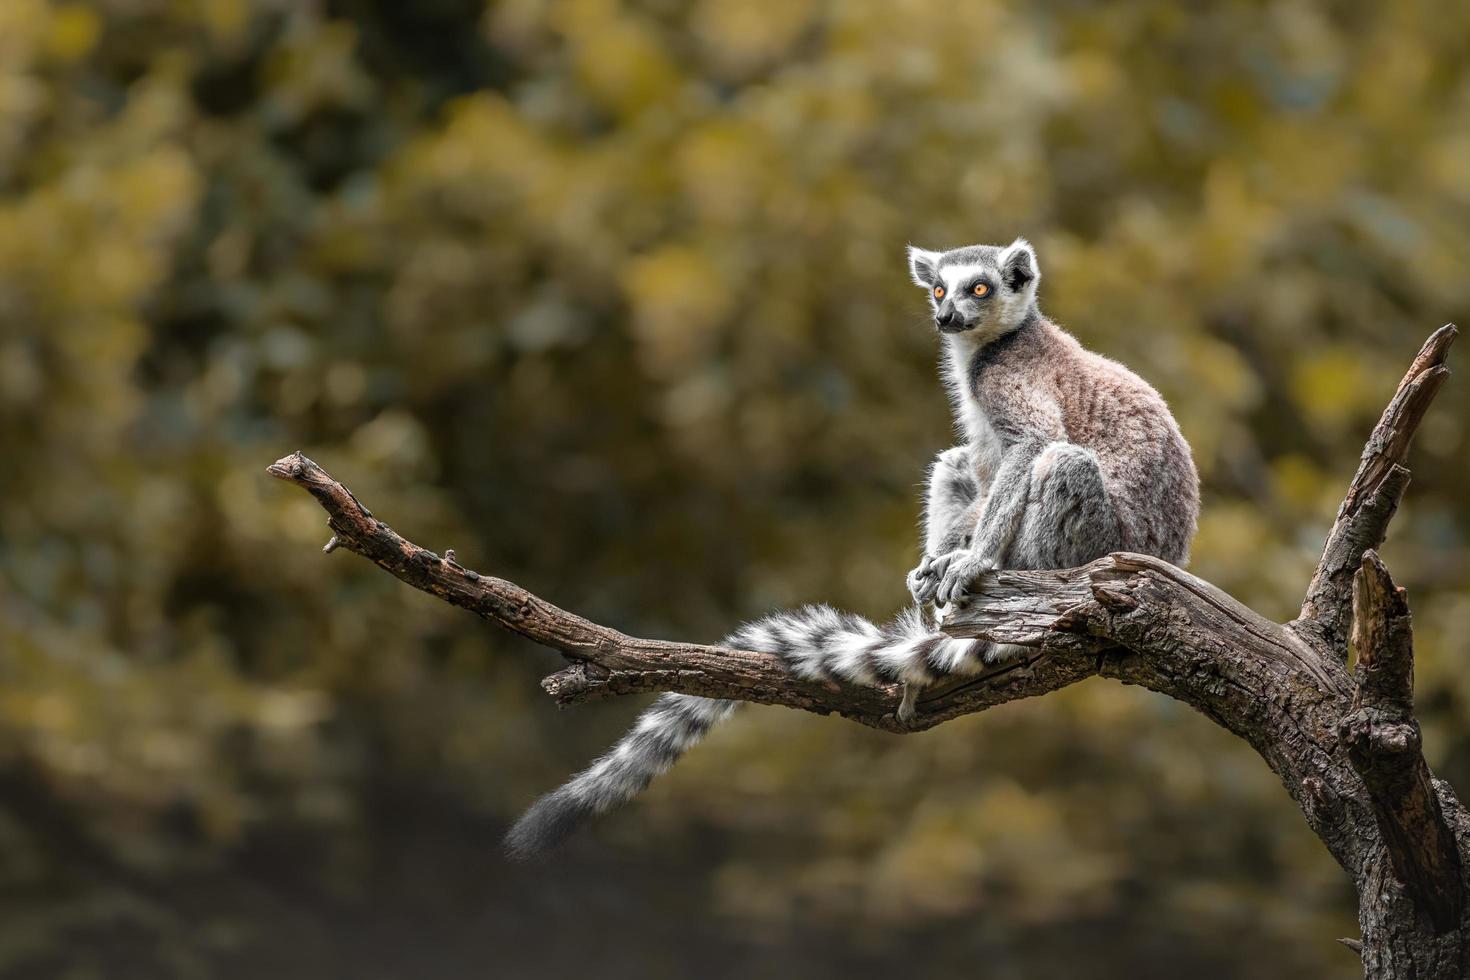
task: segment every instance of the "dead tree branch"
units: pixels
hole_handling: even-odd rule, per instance
[[[1458,977],[1470,974],[1465,845],[1470,841],[1470,815],[1425,765],[1412,700],[1412,636],[1406,601],[1375,554],[1408,483],[1407,455],[1414,433],[1447,374],[1446,356],[1457,330],[1447,325],[1428,338],[1372,433],[1323,549],[1298,619],[1284,626],[1265,619],[1210,584],[1160,559],[1120,552],[1070,570],[990,573],[945,624],[946,632],[1020,645],[1031,650],[1024,658],[926,690],[909,724],[896,718],[899,690],[795,677],[770,654],[632,637],[565,611],[515,584],[476,572],[408,541],[370,513],[348,489],[299,452],[280,459],[268,471],[309,491],[327,512],[334,547],[356,552],[411,585],[562,653],[570,664],[542,682],[558,704],[661,690],[779,705],[844,717],[891,732],[915,731],[1013,700],[1048,693],[1096,674],[1147,687],[1187,703],[1252,745],[1278,775],[1310,825],[1358,885],[1363,936],[1360,951],[1370,977]],[[1359,659],[1355,678],[1345,668],[1350,624]]]
[[[1410,479],[1406,463],[1412,439],[1429,406],[1450,371],[1444,363],[1458,330],[1452,324],[1441,327],[1423,345],[1366,443],[1358,469],[1351,482],[1325,543],[1322,557],[1308,587],[1299,618],[1291,626],[1313,634],[1346,661],[1347,632],[1352,610],[1353,580],[1364,552],[1382,546],[1388,527]]]
[[[560,704],[627,694],[667,691],[780,705],[826,714],[836,714],[887,731],[912,731],[997,704],[1049,692],[1096,672],[1096,658],[1079,655],[1100,645],[1080,635],[1069,640],[1076,657],[1045,660],[1040,656],[999,666],[985,674],[933,690],[921,702],[922,718],[906,726],[894,714],[900,695],[895,686],[866,687],[795,677],[773,655],[697,644],[637,638],[577,616],[504,579],[478,573],[403,538],[360,503],[352,492],[298,451],[270,465],[269,474],[307,489],[326,511],[335,546],[358,553],[406,583],[565,655],[571,664],[543,680],[543,687]],[[1037,624],[1088,597],[1085,569],[1073,571],[1070,581],[1053,573],[1002,573],[983,593],[1001,604],[1027,603]],[[1044,631],[1026,628],[1020,615],[998,632],[1016,641],[1040,645]]]
[[[1339,729],[1353,767],[1364,781],[1396,876],[1412,899],[1425,910],[1438,933],[1453,929],[1465,912],[1465,889],[1459,852],[1432,785],[1429,770],[1422,755],[1420,726],[1413,715],[1413,657],[1411,621],[1404,589],[1396,588],[1376,552],[1366,552],[1354,581],[1354,611],[1352,641],[1358,657],[1353,711],[1342,720]]]

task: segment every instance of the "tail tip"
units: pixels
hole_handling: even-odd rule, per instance
[[[563,788],[548,794],[535,802],[516,822],[507,834],[504,843],[506,855],[513,861],[526,863],[544,859],[595,816],[595,811],[583,801]]]

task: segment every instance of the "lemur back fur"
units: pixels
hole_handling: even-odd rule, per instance
[[[994,568],[1071,568],[1116,550],[1141,552],[1184,564],[1198,514],[1198,479],[1189,449],[1163,399],[1147,383],[1122,365],[1089,351],[1039,312],[1035,298],[1040,272],[1033,248],[1020,239],[1008,246],[971,246],[939,253],[909,248],[910,275],[927,291],[944,346],[944,374],[966,443],[940,453],[929,472],[925,497],[923,561],[907,577],[916,603],[885,627],[823,605],[774,614],[741,627],[723,640],[722,646],[776,654],[793,673],[861,683],[900,682],[906,688],[899,716],[912,715],[917,691],[942,676],[971,673],[1015,651],[980,640],[957,640],[937,630],[936,619],[962,598],[978,576]],[[562,787],[539,800],[514,826],[506,842],[511,854],[524,858],[542,853],[588,822],[636,795],[735,709],[737,703],[668,693],[657,700],[613,749]]]

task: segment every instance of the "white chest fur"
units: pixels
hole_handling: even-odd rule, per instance
[[[947,378],[959,425],[963,428],[967,442],[971,446],[981,478],[988,481],[998,465],[1002,446],[988,417],[976,397],[971,383],[970,366],[978,345],[964,333],[946,336]]]

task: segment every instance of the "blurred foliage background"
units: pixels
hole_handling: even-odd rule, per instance
[[[917,485],[927,459],[953,441],[923,297],[908,283],[902,248],[1032,238],[1043,268],[1042,307],[1089,345],[1130,364],[1167,395],[1195,449],[1206,492],[1193,569],[1273,618],[1292,616],[1365,436],[1423,337],[1470,306],[1470,6],[1438,3],[1169,3],[679,0],[6,0],[0,7],[0,865],[0,975],[59,977],[857,976],[1350,977],[1359,968],[1335,937],[1357,935],[1352,890],[1258,757],[1181,705],[1101,680],[902,739],[778,709],[748,708],[639,802],[541,868],[504,865],[498,839],[510,817],[613,739],[638,707],[625,700],[558,713],[535,683],[556,662],[344,554],[323,559],[324,515],[306,495],[265,478],[266,463],[304,448],[407,536],[635,634],[710,640],[766,609],[820,600],[883,617],[907,599],[902,576],[917,561]],[[1415,608],[1422,717],[1431,764],[1470,793],[1468,385],[1452,379],[1420,433],[1412,487],[1385,554]]]

